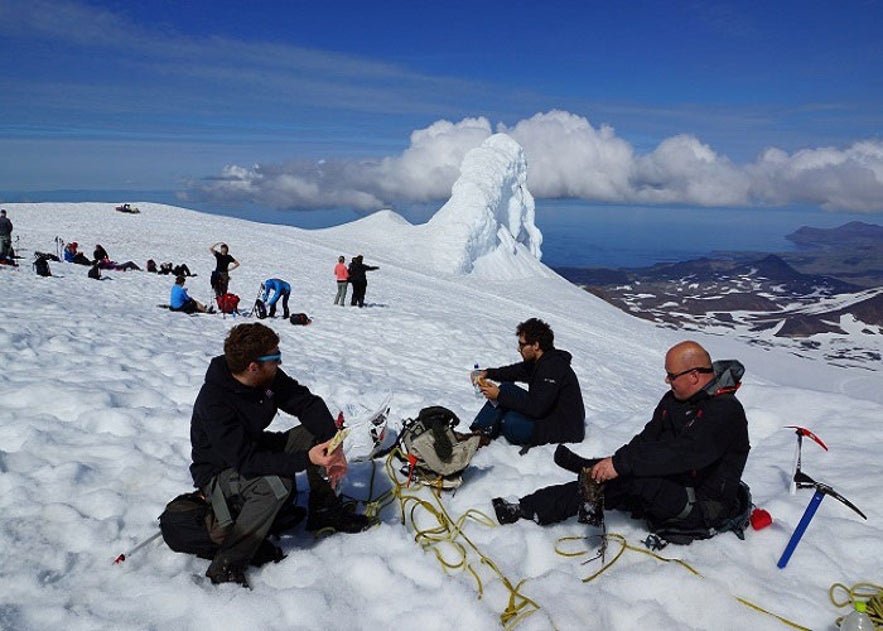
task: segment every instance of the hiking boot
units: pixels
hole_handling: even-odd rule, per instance
[[[595,481],[592,477],[590,468],[584,468],[579,471],[578,482],[581,501],[578,511],[578,521],[596,527],[602,527],[604,522],[604,501],[603,484]]]
[[[492,502],[497,520],[501,525],[514,523],[523,517],[522,513],[520,503],[509,502],[502,498],[492,498]]]
[[[289,308],[285,307],[283,309],[283,318],[287,320],[288,319],[290,318],[290,313]]]
[[[562,444],[559,444],[554,453],[554,462],[559,466],[571,472],[579,474],[582,468],[592,468],[601,459],[587,459],[578,455]]]
[[[310,510],[306,525],[306,530],[312,532],[327,530],[352,534],[364,531],[374,525],[375,521],[369,517],[346,509],[342,506],[333,506],[314,509]]]
[[[273,318],[277,317],[276,316],[276,306],[275,304],[270,307],[268,314],[268,317]]]
[[[212,562],[205,575],[211,580],[212,584],[235,583],[245,588],[251,588],[246,579],[243,567],[235,565],[229,565],[225,563],[218,563]]]

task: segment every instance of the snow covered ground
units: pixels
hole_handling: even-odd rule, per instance
[[[172,552],[157,540],[115,566],[112,559],[157,532],[156,517],[170,498],[189,489],[189,416],[210,358],[221,353],[226,332],[245,317],[185,316],[156,307],[167,300],[173,278],[140,272],[108,272],[106,281],[88,279],[85,267],[52,262],[53,278],[38,278],[28,266],[33,250],[55,251],[55,237],[78,242],[88,254],[98,242],[117,260],[186,262],[199,276],[186,282],[192,296],[209,301],[210,245],[223,239],[242,266],[232,273],[231,288],[249,307],[263,279],[279,276],[293,283],[292,311],[306,311],[315,322],[298,328],[281,319],[264,320],[280,334],[285,369],[337,408],[372,402],[392,391],[391,423],[396,424],[428,405],[447,405],[467,424],[480,407],[467,379],[474,362],[490,367],[517,361],[515,324],[534,315],[552,324],[557,346],[572,352],[587,408],[587,439],[575,449],[586,456],[608,454],[642,428],[664,389],[663,352],[682,337],[632,318],[562,280],[527,255],[528,248],[506,242],[501,252],[464,245],[466,254],[479,254],[473,274],[447,272],[430,263],[434,237],[387,211],[346,226],[318,231],[259,224],[142,202],[138,216],[118,213],[108,204],[6,204],[24,260],[21,268],[0,268],[0,619],[1,629],[497,629],[510,596],[503,583],[468,545],[469,559],[484,588],[480,599],[473,573],[443,569],[432,551],[423,550],[393,504],[382,513],[382,524],[365,533],[316,539],[299,529],[281,540],[287,559],[248,573],[254,590],[212,585],[202,576],[209,562]],[[518,629],[785,629],[784,623],[738,603],[737,596],[810,629],[831,629],[839,611],[827,599],[830,584],[881,581],[883,396],[879,375],[841,369],[721,337],[694,335],[718,359],[739,358],[748,369],[740,395],[748,413],[752,448],[745,474],[757,504],[769,510],[775,523],[741,541],[731,534],[662,552],[690,563],[703,577],[629,550],[597,580],[581,582],[601,565],[556,554],[556,544],[570,549],[595,545],[558,539],[586,534],[575,520],[549,528],[525,521],[501,528],[467,520],[464,535],[540,608],[523,619]],[[520,495],[572,477],[552,463],[553,446],[539,447],[520,457],[516,448],[499,441],[479,451],[457,492],[441,499],[453,520],[474,508],[492,516],[491,497]],[[845,494],[869,516],[866,522],[831,498],[824,501],[786,569],[775,566],[812,493],[787,493],[795,439],[789,424],[808,426],[830,446],[827,454],[811,442],[804,445],[803,471]],[[333,306],[336,256],[361,254],[380,270],[370,273],[366,309]],[[366,498],[373,465],[353,464],[344,492]],[[608,512],[609,528],[640,548],[642,524]],[[390,487],[381,465],[377,463],[374,496]],[[285,429],[293,422],[283,413],[274,428]]]

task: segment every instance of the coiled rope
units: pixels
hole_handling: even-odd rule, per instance
[[[829,590],[829,598],[834,605],[839,608],[849,606],[851,612],[856,601],[866,601],[866,612],[873,622],[877,629],[883,628],[883,587],[869,582],[861,582],[849,587],[841,583],[834,583]],[[839,627],[846,616],[839,616],[834,623]],[[845,596],[839,599],[836,594],[839,590],[845,592]]]
[[[392,494],[399,500],[402,523],[407,526],[409,521],[415,532],[415,541],[424,548],[432,551],[444,570],[460,570],[468,572],[475,580],[479,600],[484,596],[484,585],[474,562],[470,562],[470,551],[480,559],[480,564],[490,569],[499,579],[509,594],[507,606],[500,615],[501,624],[507,629],[513,629],[528,616],[540,609],[539,605],[521,592],[525,579],[514,584],[502,572],[493,560],[483,553],[464,532],[465,525],[471,521],[486,527],[496,527],[496,521],[480,511],[472,508],[455,520],[451,517],[441,500],[441,486],[413,491],[406,486],[407,481],[400,478],[393,461],[395,457],[406,459],[397,446],[390,452],[385,463],[386,471],[393,485]],[[419,514],[428,515],[435,525],[423,528],[418,526]],[[428,494],[429,500],[417,493]]]

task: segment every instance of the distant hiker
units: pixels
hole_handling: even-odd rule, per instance
[[[66,262],[84,265],[92,267],[92,261],[81,252],[78,251],[78,242],[70,242],[64,248],[63,253],[63,257]]]
[[[339,256],[338,261],[334,269],[334,273],[337,283],[337,292],[334,303],[336,305],[345,306],[349,274],[346,264],[345,266],[345,256]]]
[[[283,317],[287,319],[290,315],[288,303],[291,291],[291,285],[283,280],[276,278],[272,278],[264,281],[263,286],[263,293],[262,300],[269,309],[268,314],[269,317],[275,317],[276,311],[276,303],[282,298],[283,313]],[[271,291],[273,294],[268,303],[268,297]]]
[[[195,486],[203,491],[221,520],[232,519],[232,526],[206,572],[213,583],[233,582],[247,587],[245,568],[261,546],[272,545],[265,541],[269,531],[283,519],[294,525],[303,511],[292,503],[296,473],[305,470],[310,489],[308,504],[309,516],[306,527],[310,532],[328,529],[351,533],[359,532],[373,525],[369,517],[345,509],[334,489],[347,472],[348,465],[341,446],[330,453],[325,452],[337,430],[334,420],[323,400],[281,370],[282,357],[277,333],[260,322],[233,326],[225,340],[224,354],[212,360],[194,406],[191,422],[192,463],[190,469]],[[297,417],[301,424],[285,432],[264,431],[274,420],[279,409]]]
[[[571,353],[554,348],[554,333],[548,324],[536,318],[531,318],[517,325],[518,351],[523,359],[521,363],[473,372],[472,379],[477,379],[482,394],[488,399],[472,423],[471,429],[493,438],[501,435],[513,444],[531,446],[549,443],[581,442],[585,435],[585,411],[578,379],[571,366]],[[512,382],[524,382],[528,384],[527,391]]]
[[[159,269],[154,271],[162,275],[167,275],[171,274],[175,276],[195,276],[191,272],[186,264],[181,264],[176,266],[171,262],[164,262],[160,264]]]
[[[134,270],[141,271],[141,268],[131,260],[124,263],[119,263],[115,261],[111,260],[107,252],[100,244],[96,244],[93,254],[93,262],[101,269],[107,269],[119,271],[123,271]]]
[[[240,264],[234,257],[230,255],[228,246],[224,242],[219,242],[210,247],[210,252],[216,257],[216,269],[212,272],[211,279],[211,285],[215,292],[216,296],[226,294],[229,286],[229,272],[237,268]]]
[[[175,283],[171,288],[170,299],[170,310],[173,311],[183,312],[188,314],[197,313],[210,313],[213,311],[211,307],[207,307],[198,301],[190,297],[184,287],[186,278],[182,275],[176,276]]]
[[[93,252],[93,262],[100,262],[105,259],[109,260],[109,256],[107,252],[100,244],[96,244],[95,248]]]
[[[367,285],[367,277],[366,272],[379,269],[379,266],[371,266],[364,264],[362,254],[353,258],[348,268],[348,277],[349,281],[353,286],[353,292],[350,305],[355,306],[364,307],[364,301]]]
[[[584,459],[561,445],[555,453],[555,461],[564,468],[579,474],[579,481],[543,488],[512,503],[495,497],[494,504],[499,523],[510,523],[524,517],[543,525],[559,522],[579,513],[582,521],[595,525],[603,524],[603,509],[621,509],[638,518],[647,518],[649,528],[706,532],[705,538],[740,511],[740,480],[750,448],[746,417],[742,406],[734,395],[744,370],[742,364],[733,360],[712,362],[708,352],[696,342],[686,341],[671,347],[665,358],[666,381],[670,389],[662,398],[644,429],[611,456],[601,459]]]
[[[0,259],[13,259],[12,246],[12,240],[11,236],[13,231],[13,225],[11,221],[7,216],[7,211],[4,209],[0,209]]]

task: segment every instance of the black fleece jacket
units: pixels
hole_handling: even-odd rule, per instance
[[[501,391],[498,401],[502,407],[516,411],[536,420],[532,440],[535,445],[559,442],[581,442],[585,436],[585,410],[578,380],[571,366],[572,355],[566,351],[553,348],[544,352],[538,361],[525,361],[507,366],[487,369],[487,377],[498,382],[527,382],[529,395],[524,401],[508,396]]]
[[[750,448],[746,418],[743,407],[733,394],[714,395],[715,389],[707,387],[685,401],[678,401],[670,391],[665,394],[657,406],[650,422],[627,444],[616,451],[613,457],[613,464],[619,476],[654,477],[669,478],[696,489],[697,498],[718,500],[726,506],[733,505]]]
[[[330,439],[336,431],[334,421],[324,401],[279,369],[272,385],[264,390],[247,387],[236,380],[229,371],[223,356],[218,356],[211,361],[202,387],[195,402],[191,422],[192,463],[190,469],[195,486],[203,489],[215,475],[228,468],[233,468],[245,477],[276,475],[290,478],[307,467],[308,461],[306,452],[288,454],[284,452],[287,437],[285,432],[265,432],[280,409],[293,415],[321,442]]]

